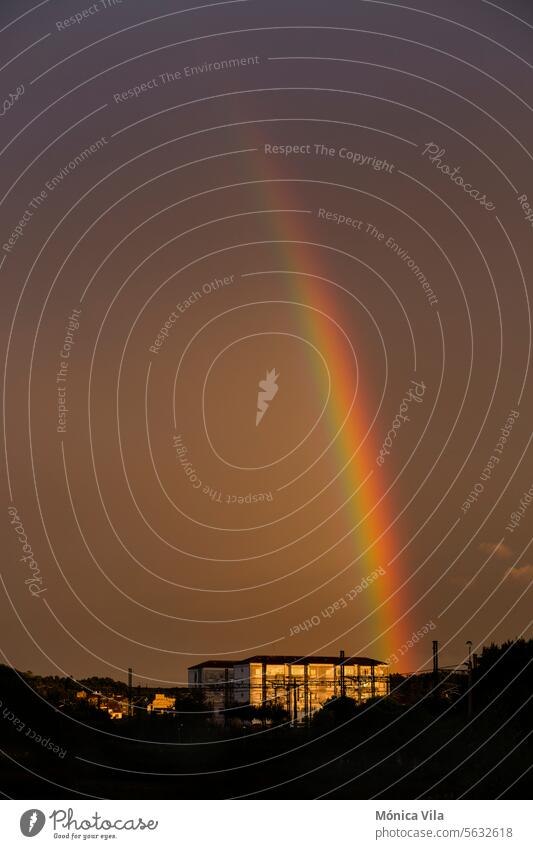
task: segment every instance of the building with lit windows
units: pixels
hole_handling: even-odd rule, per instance
[[[147,709],[148,713],[163,714],[170,711],[171,712],[175,710],[176,701],[176,697],[170,697],[163,693],[156,693],[151,703],[147,704]]]
[[[230,661],[209,660],[188,668],[188,684],[190,688],[201,688],[206,703],[216,710],[221,710],[229,706],[232,701],[232,691],[234,671],[234,663]]]
[[[388,665],[380,661],[364,657],[345,657],[342,652],[340,656],[311,656],[303,658],[295,656],[254,656],[241,661],[208,661],[189,668],[189,687],[202,686],[206,701],[216,710],[238,705],[265,706],[279,705],[287,711],[293,720],[303,720],[321,708],[328,699],[344,695],[361,703],[371,698],[387,696],[390,688]]]

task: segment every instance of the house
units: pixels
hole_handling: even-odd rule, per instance
[[[170,697],[163,693],[156,693],[152,701],[147,706],[147,710],[149,713],[160,714],[175,710],[176,701],[176,697]]]

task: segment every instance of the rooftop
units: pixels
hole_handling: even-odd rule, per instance
[[[323,664],[340,665],[340,658],[338,655],[328,656],[314,656],[312,655],[304,657],[299,656],[275,655],[268,656],[264,655],[256,655],[240,660],[208,660],[192,666],[188,669],[215,668],[231,668],[238,665],[245,665],[251,663],[282,664],[300,665],[319,664]],[[344,659],[344,665],[358,665],[369,666],[386,665],[385,662],[367,657],[349,656]]]

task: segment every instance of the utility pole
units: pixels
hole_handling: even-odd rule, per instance
[[[306,725],[309,725],[310,718],[309,697],[309,692],[308,669],[308,663],[305,663],[304,670],[304,714]]]
[[[468,671],[468,683],[467,706],[467,713],[469,721],[472,717],[473,712],[472,695],[472,641],[468,640],[467,642],[468,650],[468,661],[467,665]]]
[[[433,659],[433,679],[435,694],[436,695],[439,682],[439,672],[438,647],[439,645],[437,640],[432,641]]]
[[[132,679],[133,671],[131,667],[128,670],[128,717],[132,717]]]
[[[340,650],[340,680],[341,698],[344,698],[346,696],[345,675],[345,665],[344,667],[345,659],[345,654],[344,650]]]

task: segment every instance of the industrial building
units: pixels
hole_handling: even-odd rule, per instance
[[[190,688],[201,688],[206,702],[215,710],[221,710],[233,703],[233,689],[234,663],[230,661],[209,660],[188,668],[188,684]]]
[[[361,703],[371,698],[387,696],[390,688],[388,666],[383,662],[365,657],[346,657],[342,651],[339,656],[255,656],[239,661],[213,660],[206,661],[188,668],[189,687],[201,687],[206,701],[216,711],[242,705],[250,705],[255,707],[278,705],[287,710],[292,720],[303,720],[322,707],[328,699],[344,695]]]

